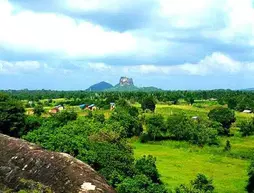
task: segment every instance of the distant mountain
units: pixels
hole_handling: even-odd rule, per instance
[[[107,91],[141,91],[145,92],[156,91],[162,90],[155,87],[142,87],[140,88],[135,86],[132,78],[125,77],[121,77],[118,84],[113,87],[106,90]]]
[[[121,92],[126,91],[141,91],[146,92],[157,91],[161,91],[161,89],[154,87],[136,87],[132,78],[125,77],[121,77],[118,84],[114,86],[104,81],[101,82],[93,85],[89,87],[86,91],[117,91]]]
[[[114,86],[104,81],[101,82],[96,84],[95,84],[91,86],[87,89],[85,90],[88,91],[101,91],[109,89],[113,87]]]

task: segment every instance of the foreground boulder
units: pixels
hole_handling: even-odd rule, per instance
[[[104,178],[94,171],[91,167],[84,163],[67,154],[47,151],[35,145],[20,139],[13,138],[5,135],[0,134],[0,182],[9,188],[16,189],[20,186],[20,180],[32,180],[41,184],[46,187],[49,187],[53,192],[60,193],[93,193],[113,193],[115,192],[106,182]]]

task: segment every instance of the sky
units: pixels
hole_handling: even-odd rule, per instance
[[[140,0],[136,1],[128,0],[0,0],[0,89],[43,89],[66,90],[83,90],[100,81],[105,81],[114,85],[118,83],[121,76],[132,77],[136,86],[153,86],[168,90],[225,89],[254,88],[254,0]]]

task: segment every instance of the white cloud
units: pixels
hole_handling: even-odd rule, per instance
[[[100,26],[84,21],[78,21],[72,18],[62,15],[50,13],[37,13],[30,11],[23,11],[15,13],[14,9],[8,1],[4,0],[0,0],[0,44],[5,48],[18,51],[19,52],[39,52],[39,53],[43,52],[61,55],[61,57],[98,57],[107,55],[124,54],[135,52],[137,45],[137,40],[131,33],[127,32],[122,33],[110,30],[107,30]]]
[[[131,2],[128,0],[120,0],[122,1],[116,0],[67,0],[63,1],[66,7],[66,8],[71,9],[78,11],[82,11],[86,12],[91,11],[96,11],[113,12],[117,12],[121,10],[123,8],[129,5],[130,6],[136,2]]]
[[[222,9],[225,17],[225,21],[226,25],[224,27],[217,30],[211,30],[203,31],[203,34],[205,37],[218,39],[223,42],[228,43],[234,42],[235,43],[246,44],[250,45],[252,44],[250,43],[254,41],[254,11],[253,4],[252,0],[242,0],[239,4],[239,0],[223,0],[221,5],[221,9]]]
[[[54,73],[56,72],[65,74],[72,73],[80,73],[81,71],[90,72],[100,73],[100,72],[118,75],[145,75],[154,75],[152,74],[161,75],[195,75],[199,76],[212,75],[222,75],[228,74],[235,75],[241,73],[245,74],[254,73],[254,62],[241,62],[234,60],[228,56],[220,52],[216,52],[209,56],[208,56],[196,63],[186,63],[178,65],[158,65],[148,64],[129,66],[115,66],[111,65],[101,62],[86,62],[80,65],[74,63],[72,64],[74,68],[70,68],[66,69],[63,67],[54,67],[50,66],[46,63],[41,63],[37,61],[18,61],[16,62],[0,61],[0,73],[16,73],[33,72],[38,70],[43,71],[47,73]]]
[[[221,53],[217,52],[216,52],[209,56],[205,57],[204,59],[195,64],[189,63],[187,63],[179,65],[163,66],[159,65],[146,65],[128,66],[124,67],[123,71],[127,73],[155,74],[153,73],[160,74],[164,74],[168,75],[172,74],[183,75],[201,75],[201,76],[205,75],[214,74],[219,75],[230,74],[245,73],[254,72],[254,63],[251,62],[247,63],[242,63],[238,61],[236,61],[225,55]]]
[[[38,61],[22,61],[12,62],[4,61],[0,61],[0,74],[10,74],[23,73],[32,72],[37,70],[40,69],[41,65]]]
[[[93,69],[93,70],[102,72],[105,71],[110,71],[112,68],[113,67],[104,63],[88,63],[88,67],[91,69]],[[84,67],[86,67],[85,65]]]
[[[168,24],[174,27],[179,28],[194,28],[204,26],[210,26],[212,23],[211,19],[216,13],[217,6],[222,4],[220,4],[222,0],[197,0],[193,1],[179,0],[158,0],[160,7],[159,11],[158,9],[158,14],[162,17],[168,20]]]

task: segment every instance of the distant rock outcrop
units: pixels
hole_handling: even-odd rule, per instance
[[[131,78],[125,77],[121,77],[119,83],[120,86],[134,86],[133,79]]]
[[[52,189],[56,193],[106,193],[116,193],[106,182],[103,177],[86,164],[65,153],[59,153],[47,151],[35,145],[20,139],[13,138],[0,133],[0,182],[9,188],[16,189],[19,185],[20,179],[32,180]]]

